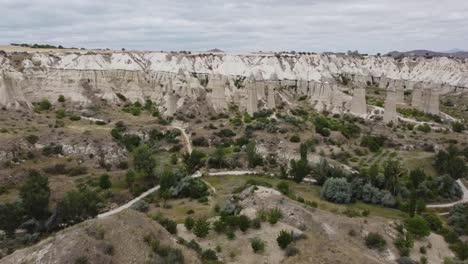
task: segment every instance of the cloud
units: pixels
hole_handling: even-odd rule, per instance
[[[208,0],[204,1],[182,0],[101,0],[0,0],[0,43],[46,43],[58,45],[92,48],[116,48],[159,50],[207,50],[215,47],[230,51],[284,50],[309,51],[344,51],[354,49],[372,53],[399,50],[421,49],[446,50],[454,48],[468,49],[468,1],[462,0],[288,0]]]

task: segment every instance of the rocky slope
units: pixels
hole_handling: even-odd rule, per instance
[[[119,93],[132,100],[142,100],[150,98],[160,103],[162,110],[171,112],[196,99],[202,98],[215,108],[225,107],[226,102],[233,102],[247,109],[253,95],[247,91],[249,87],[248,76],[255,87],[259,101],[266,101],[270,90],[275,92],[280,86],[294,88],[293,93],[299,92],[329,104],[334,101],[349,105],[351,98],[342,93],[344,79],[349,84],[358,85],[387,83],[389,79],[411,90],[415,82],[423,82],[442,93],[468,88],[468,59],[430,58],[405,58],[398,60],[388,57],[358,57],[327,55],[296,55],[253,54],[247,55],[217,54],[197,54],[150,52],[75,52],[61,53],[29,52],[0,52],[0,105],[12,108],[27,107],[43,98],[47,98],[55,102],[61,93],[71,101],[83,104],[88,104],[102,100],[117,103]],[[220,79],[218,74],[223,75],[221,91],[213,88],[214,79]],[[277,94],[276,101],[283,101],[281,94]],[[219,97],[224,94],[225,102]],[[332,108],[342,108],[336,105]]]
[[[24,249],[15,251],[14,253],[0,260],[1,264],[26,263],[140,263],[161,263],[161,261],[152,251],[147,242],[145,242],[145,236],[151,235],[157,239],[161,245],[181,249],[186,263],[201,263],[194,252],[183,247],[177,244],[170,234],[156,222],[142,214],[132,210],[128,210],[104,219],[96,219],[90,220],[64,230],[42,241],[38,244]]]

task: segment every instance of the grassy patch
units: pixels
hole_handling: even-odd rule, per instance
[[[289,182],[290,189],[294,195],[303,197],[306,201],[315,202],[318,204],[318,208],[327,211],[335,213],[339,211],[343,211],[347,208],[365,210],[369,210],[371,215],[376,216],[393,219],[401,219],[407,215],[403,212],[395,209],[359,202],[347,205],[339,205],[325,201],[320,198],[320,187],[315,185],[310,185],[305,183],[299,184],[292,182]],[[263,176],[241,175],[243,176],[215,176],[205,177],[204,179],[212,185],[218,191],[218,195],[228,195],[235,189],[244,184],[248,180],[261,178],[261,180],[269,183],[273,186],[276,186],[281,180],[279,179]]]

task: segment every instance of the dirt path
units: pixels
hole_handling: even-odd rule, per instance
[[[440,204],[435,204],[427,205],[428,208],[446,208],[455,206],[457,204],[468,202],[468,189],[462,181],[461,179],[460,179],[456,181],[457,183],[461,188],[463,192],[463,198],[458,201],[450,203]]]
[[[131,207],[132,205],[141,200],[152,193],[158,190],[159,190],[160,186],[159,185],[152,188],[141,194],[141,195],[134,199],[121,206],[104,213],[98,215],[97,218],[103,218],[120,212]]]

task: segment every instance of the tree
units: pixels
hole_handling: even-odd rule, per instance
[[[208,161],[208,164],[210,168],[221,168],[225,167],[226,163],[225,158],[225,154],[224,149],[222,146],[218,146],[215,151],[210,157]]]
[[[468,259],[468,242],[459,242],[457,243],[451,247],[459,259],[463,261],[464,260]]]
[[[161,175],[159,185],[160,183],[160,188],[161,192],[163,192],[169,189],[177,184],[177,180],[178,180],[176,176],[170,169],[171,168],[166,168]]]
[[[36,171],[31,171],[28,178],[25,183],[20,190],[20,195],[25,213],[30,216],[34,218],[39,220],[43,219],[47,217],[49,212],[48,209],[50,193],[50,189],[48,185],[48,178],[40,174]]]
[[[452,145],[446,150],[448,151],[441,150],[437,153],[434,162],[434,166],[439,173],[446,174],[450,175],[453,179],[457,179],[462,178],[467,175],[468,168],[467,168],[463,159],[458,156],[458,150]]]
[[[303,142],[300,146],[300,156],[301,160],[308,160],[307,156],[308,154],[308,145],[304,143]]]
[[[345,178],[328,178],[322,188],[321,193],[321,198],[332,202],[339,203],[347,203],[351,202],[352,193],[351,190],[351,186]]]
[[[291,167],[289,172],[292,177],[293,177],[294,181],[298,183],[302,182],[305,177],[309,174],[310,170],[311,170],[309,165],[307,159],[293,160],[293,158],[290,162],[290,167]]]
[[[99,197],[98,193],[88,188],[84,188],[79,190],[75,190],[67,193],[63,199],[58,203],[57,208],[57,218],[59,219],[59,223],[68,224],[74,224],[96,216],[99,211],[99,206],[101,202],[101,198]]]
[[[277,242],[280,247],[280,248],[285,249],[293,240],[293,232],[288,232],[284,230],[281,230],[279,235],[277,238]]]
[[[155,167],[156,167],[156,161],[152,154],[153,154],[151,150],[148,145],[144,144],[134,149],[133,154],[133,161],[135,169],[140,172],[144,173],[145,176],[150,178],[153,176]]]
[[[193,153],[188,153],[184,154],[183,158],[186,168],[187,172],[191,174],[195,172],[204,165],[206,155],[202,152],[196,149],[191,152]]]
[[[193,228],[193,232],[197,237],[202,238],[206,237],[208,234],[210,229],[210,225],[207,221],[206,219],[200,219],[196,220]]]
[[[247,144],[246,150],[248,162],[249,167],[252,168],[259,166],[263,164],[263,160],[261,156],[256,152],[256,143],[253,141],[252,141]]]
[[[400,176],[403,174],[400,163],[398,160],[394,159],[388,159],[384,166],[385,188],[390,191],[393,195],[396,195],[396,193]]]
[[[17,228],[21,223],[24,213],[24,211],[20,202],[7,202],[5,203],[0,203],[0,230],[3,230],[8,237],[13,237]]]
[[[104,174],[100,176],[99,181],[99,185],[101,189],[107,189],[111,188],[112,184],[111,180],[110,182],[110,176],[108,174]]]
[[[431,231],[430,227],[426,220],[423,217],[419,216],[414,216],[414,217],[406,219],[405,221],[405,225],[408,231],[416,237],[419,238],[425,237],[429,235]]]
[[[422,182],[425,180],[426,176],[423,170],[419,169],[417,169],[411,171],[409,177],[410,181],[409,182],[409,187],[411,194],[410,193],[409,209],[409,213],[411,217],[413,217],[415,213],[418,197],[417,190]]]

